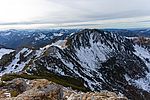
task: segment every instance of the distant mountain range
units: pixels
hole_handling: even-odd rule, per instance
[[[146,37],[150,37],[150,29],[104,29],[107,31],[111,32],[116,33],[122,36],[135,37],[142,36]]]
[[[76,29],[59,29],[57,30],[12,30],[0,31],[0,45],[2,45],[6,47],[15,49],[23,47],[38,48],[42,47],[48,44],[50,44],[58,40],[66,38],[67,36],[74,33],[80,31]]]
[[[0,31],[0,45],[2,45],[8,48],[12,48],[15,49],[24,47],[35,48],[37,48],[36,49],[47,45],[56,42],[58,40],[62,40],[68,37],[69,35],[80,31],[82,29],[53,29],[45,30],[47,29],[41,30],[16,30],[12,29],[10,30]],[[118,34],[122,36],[131,37],[143,36],[150,37],[150,29],[118,29],[105,29],[105,31],[112,32]]]

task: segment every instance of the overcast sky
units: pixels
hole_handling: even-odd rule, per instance
[[[135,28],[150,27],[150,0],[0,0],[0,27],[1,29],[8,28],[43,28],[68,27],[72,27],[93,28]]]

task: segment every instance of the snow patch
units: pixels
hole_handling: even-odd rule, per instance
[[[146,49],[138,45],[135,45],[134,47],[136,51],[135,53],[134,51],[134,54],[141,58],[145,63],[147,66],[150,72],[150,52]]]
[[[129,83],[135,85],[135,86],[148,92],[150,92],[150,73],[146,72],[146,77],[140,78],[136,80],[132,79],[127,75],[125,75],[125,77],[128,82]],[[150,60],[150,52],[146,49],[138,45],[136,45],[134,46],[135,50],[134,54],[141,58],[145,63],[147,66],[150,72],[150,62],[149,63]],[[148,59],[149,61],[147,61]]]
[[[0,51],[0,59],[1,59],[3,55],[8,54],[14,51],[15,50],[9,49],[1,48]]]
[[[28,48],[24,48],[18,53],[17,53],[15,57],[11,63],[5,68],[7,69],[3,71],[0,73],[0,77],[1,76],[7,73],[14,73],[22,71],[25,65],[29,63],[30,59],[29,58],[26,62],[20,61],[22,62],[18,63],[20,60],[20,54],[23,53],[21,54],[25,53],[24,57],[28,56],[28,55],[33,51],[28,49]]]
[[[60,48],[66,48],[66,45],[65,45],[67,41],[68,40],[58,40],[58,41],[54,43],[53,42],[51,46],[56,46]]]
[[[57,42],[50,44],[52,45],[47,45],[44,47],[39,49],[43,50],[47,50],[49,47],[53,46],[56,46],[60,48],[61,49],[67,48],[66,47],[66,45],[65,45],[67,41],[68,40],[58,40]]]
[[[46,35],[41,33],[40,35],[39,33],[39,37],[35,37],[35,40],[39,40],[45,38],[46,36]]]
[[[64,34],[62,33],[55,33],[52,35],[57,36],[62,36]]]

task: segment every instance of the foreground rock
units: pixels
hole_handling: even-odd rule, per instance
[[[99,92],[92,92],[82,93],[70,91],[68,92],[69,91],[64,91],[64,99],[62,100],[129,100],[127,98],[123,97],[117,95],[116,93],[107,91]]]
[[[89,92],[85,93],[83,92],[79,92],[75,91],[70,88],[66,88],[62,86],[49,81],[45,79],[41,79],[29,80],[18,78],[20,79],[15,79],[6,83],[3,83],[3,87],[1,84],[0,91],[0,100],[127,100],[127,98],[120,96],[119,96],[115,93],[106,91],[100,92]]]

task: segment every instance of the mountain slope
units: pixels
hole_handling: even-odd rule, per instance
[[[64,43],[60,43],[59,46],[55,44],[44,47],[39,50],[34,50],[35,53],[31,56],[26,58],[30,59],[29,63],[27,63],[22,70],[28,73],[39,76],[45,76],[51,74],[53,74],[59,77],[70,77],[76,79],[82,80],[84,86],[88,88],[93,91],[109,90],[118,93],[122,93],[130,99],[135,100],[147,100],[150,98],[149,77],[148,79],[149,71],[149,59],[150,61],[149,54],[150,54],[148,50],[142,47],[135,44],[130,40],[120,36],[106,31],[93,29],[86,29],[70,36]],[[9,72],[4,70],[0,73],[4,73]],[[7,65],[6,70],[10,68]],[[19,73],[20,70],[14,71]],[[139,51],[139,47],[143,52]],[[25,60],[21,62],[26,62]],[[146,56],[142,54],[146,54]]]

